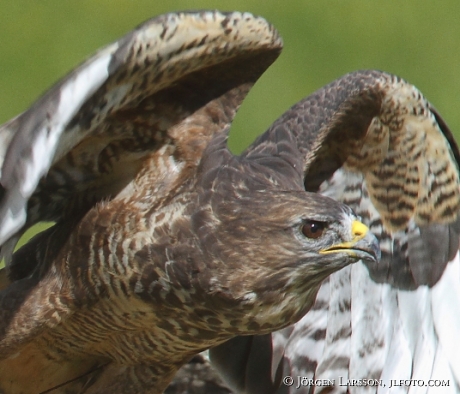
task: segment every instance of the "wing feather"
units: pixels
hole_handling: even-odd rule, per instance
[[[460,326],[460,314],[457,312],[460,311],[460,258],[458,252],[451,263],[447,265],[445,270],[439,282],[435,285],[430,293],[432,309],[431,312],[433,316],[435,330],[440,342],[440,346],[449,361],[450,366],[453,370],[457,382],[460,382],[460,358],[456,346],[452,346],[458,339],[458,334]]]
[[[241,13],[221,13],[207,12],[168,14],[148,21],[118,41],[100,51],[77,68],[43,96],[28,110],[0,128],[1,201],[0,206],[0,245],[22,229],[41,220],[59,221],[62,217],[83,214],[96,202],[116,196],[135,177],[147,155],[167,145],[175,147],[164,154],[196,166],[207,143],[214,133],[226,131],[237,109],[250,87],[280,52],[282,43],[276,31],[264,19]]]
[[[450,372],[451,383],[458,387],[460,376],[456,371],[459,355],[446,355],[442,342],[447,342],[450,349],[455,342],[453,337],[439,331],[436,326],[451,327],[458,333],[460,324],[448,320],[447,315],[457,316],[459,310],[454,293],[444,298],[445,316],[439,317],[440,308],[431,301],[436,289],[459,288],[459,276],[453,276],[455,282],[445,286],[440,279],[458,263],[453,259],[459,248],[458,218],[459,204],[459,182],[458,151],[450,132],[430,105],[416,89],[401,79],[381,73],[358,73],[343,78],[346,85],[355,79],[367,79],[371,74],[375,80],[358,89],[356,104],[351,93],[350,104],[340,104],[329,125],[318,132],[318,137],[324,139],[316,154],[307,153],[305,186],[309,189],[309,176],[316,182],[322,182],[318,190],[351,206],[381,239],[383,258],[380,267],[367,267],[361,263],[352,266],[350,280],[354,293],[351,302],[351,327],[352,345],[347,356],[350,366],[348,374],[351,379],[381,378],[388,387],[391,379],[436,379],[436,363],[443,363]],[[358,133],[341,127],[351,121],[340,118],[357,117],[355,113],[363,102],[377,96],[377,111],[368,115],[369,125]],[[321,169],[328,158],[342,165],[330,176],[324,176]],[[347,152],[345,157],[338,149],[334,133],[340,124],[340,133],[346,133],[340,140]],[[349,387],[351,392],[358,389]]]
[[[432,388],[407,386],[390,388],[393,379],[421,379],[428,385],[428,379],[449,379],[448,392],[460,392],[460,355],[457,350],[456,333],[460,332],[459,218],[460,203],[459,152],[452,135],[444,121],[416,88],[398,77],[377,71],[359,71],[340,78],[295,105],[277,120],[244,154],[247,158],[277,154],[278,136],[286,133],[304,163],[304,184],[307,191],[318,192],[343,202],[353,208],[380,240],[383,261],[371,265],[360,262],[333,274],[320,290],[315,306],[301,321],[286,331],[291,333],[278,350],[283,353],[281,364],[286,375],[336,379],[334,387],[302,387],[300,392],[404,392],[431,392]],[[371,386],[339,385],[340,379],[381,379],[383,385]],[[280,383],[277,393],[299,393],[295,385],[288,387]],[[325,332],[313,346],[307,339],[317,330]],[[323,310],[324,318],[314,319],[319,310]],[[279,333],[273,333],[274,344]]]

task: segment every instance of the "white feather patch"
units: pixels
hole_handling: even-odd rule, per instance
[[[441,278],[431,291],[432,303],[432,311],[435,328],[443,353],[448,360],[457,384],[460,386],[460,346],[460,312],[460,258],[458,252],[453,261],[448,264]]]

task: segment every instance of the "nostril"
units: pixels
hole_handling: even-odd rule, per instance
[[[369,231],[368,227],[361,222],[356,220],[355,219],[352,223],[352,233],[353,237],[364,237],[367,233]]]

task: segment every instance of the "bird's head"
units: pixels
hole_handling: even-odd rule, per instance
[[[215,294],[239,300],[242,305],[247,305],[252,314],[256,314],[261,323],[268,322],[284,325],[290,324],[301,317],[311,306],[321,283],[328,275],[358,260],[379,260],[380,251],[377,239],[347,206],[318,194],[301,191],[259,191],[248,193],[239,193],[211,201],[212,219],[206,233],[206,251],[219,263],[213,272],[215,276]]]

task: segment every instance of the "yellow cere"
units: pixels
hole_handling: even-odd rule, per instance
[[[369,228],[361,222],[356,220],[355,219],[352,223],[352,234],[354,238],[356,241],[365,237],[369,230]]]

